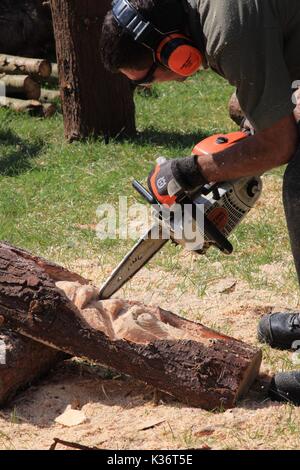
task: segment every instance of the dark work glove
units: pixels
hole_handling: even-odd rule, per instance
[[[150,191],[159,203],[169,206],[173,205],[176,201],[178,195],[184,191],[191,191],[208,183],[202,174],[197,162],[198,156],[192,156],[185,158],[170,160],[157,164],[148,177],[148,186]]]

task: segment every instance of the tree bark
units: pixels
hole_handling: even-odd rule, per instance
[[[5,75],[1,77],[0,82],[5,85],[5,95],[9,97],[22,98],[20,99],[39,100],[41,93],[41,86],[30,77],[26,75]]]
[[[0,321],[0,406],[5,405],[16,394],[18,390],[23,389],[48,371],[59,362],[69,357],[63,353],[30,339],[2,326]],[[41,266],[54,281],[60,281],[64,280],[75,281],[78,283],[86,284],[88,281],[80,276],[65,269],[53,263],[48,262],[42,258],[32,255],[24,250],[19,250],[7,245],[12,252],[22,254],[23,259],[34,260],[35,263]],[[5,351],[5,357],[1,354]]]
[[[222,407],[227,408],[234,406],[237,400],[246,393],[258,374],[262,352],[250,346],[209,329],[199,324],[185,320],[160,308],[148,307],[136,302],[128,302],[115,299],[104,301],[97,301],[97,289],[72,280],[66,281],[56,281],[47,274],[47,268],[22,251],[4,244],[0,244],[0,314],[5,324],[19,333],[51,347],[69,354],[95,361],[141,380],[158,388],[191,405],[211,409]]]
[[[11,74],[15,75],[19,74],[22,75],[26,74],[31,75],[36,75],[45,79],[51,75],[51,64],[49,61],[42,59],[37,59],[20,57],[0,54],[0,73]]]
[[[4,327],[0,332],[0,406],[5,405],[9,400],[13,398],[18,391],[28,386],[47,372],[60,361],[68,357],[62,353],[18,334]],[[5,352],[5,356],[1,357],[1,350]]]
[[[83,2],[79,0],[51,0],[52,15],[56,44],[59,79],[61,90],[63,112],[66,138],[70,141],[84,139],[90,136],[104,136],[107,142],[110,137],[122,135],[131,136],[135,131],[133,92],[127,79],[121,76],[111,74],[105,71],[100,59],[99,44],[103,19],[111,4],[110,0],[91,0]]]

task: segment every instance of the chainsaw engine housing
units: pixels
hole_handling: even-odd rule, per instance
[[[196,204],[202,204],[204,208],[204,212],[209,220],[224,234],[226,238],[230,235],[235,228],[239,225],[256,203],[260,196],[262,191],[262,179],[258,176],[256,177],[243,178],[231,182],[227,182],[212,189],[207,195],[199,194],[194,194],[193,201]],[[205,232],[205,224],[204,226],[204,245],[202,251],[206,251],[209,246],[214,243]]]
[[[262,181],[260,176],[253,176],[251,177],[245,177],[223,183],[210,184],[203,188],[190,194],[190,198],[196,206],[200,207],[210,222],[227,238],[232,232],[243,220],[254,206],[262,193]],[[200,156],[204,154],[220,152],[234,145],[249,136],[243,132],[235,132],[227,135],[220,134],[207,138],[195,146],[192,153]],[[203,246],[196,249],[194,246],[190,249],[190,243],[183,239],[175,241],[189,250],[196,251],[201,254],[206,252],[209,247],[215,244],[205,229],[205,222],[204,224],[204,235],[202,229],[194,225],[193,230],[198,229],[204,242]]]

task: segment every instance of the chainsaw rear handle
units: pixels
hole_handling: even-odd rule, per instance
[[[231,254],[233,251],[233,246],[214,224],[209,220],[204,213],[204,220],[205,230],[209,237],[215,244],[218,249],[225,254]],[[159,205],[158,201],[154,198],[150,192],[146,190],[143,185],[136,180],[133,180],[132,185],[135,190],[149,203],[152,205],[157,204]],[[188,204],[192,206],[193,210],[193,216],[197,215],[196,214],[196,206],[194,202],[186,195],[180,202],[182,204]]]

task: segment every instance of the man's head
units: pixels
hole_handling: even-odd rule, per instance
[[[184,74],[184,70],[198,69],[201,61],[200,52],[188,38],[181,36],[186,30],[186,18],[181,0],[118,0],[117,6],[114,6],[114,11],[109,11],[105,18],[102,31],[101,48],[102,59],[105,67],[112,72],[122,72],[131,80],[145,83],[154,81],[183,80],[192,73]],[[141,15],[133,20],[138,25],[140,18],[143,22],[150,22],[150,26],[147,26],[147,32],[138,37],[129,27],[124,26],[124,16],[126,21],[134,14]],[[172,66],[172,61],[177,60],[183,55],[184,59],[182,73]],[[171,56],[170,63],[166,61],[165,57],[167,53],[167,60]],[[125,9],[126,15],[122,14]],[[176,33],[171,35],[166,33]]]

